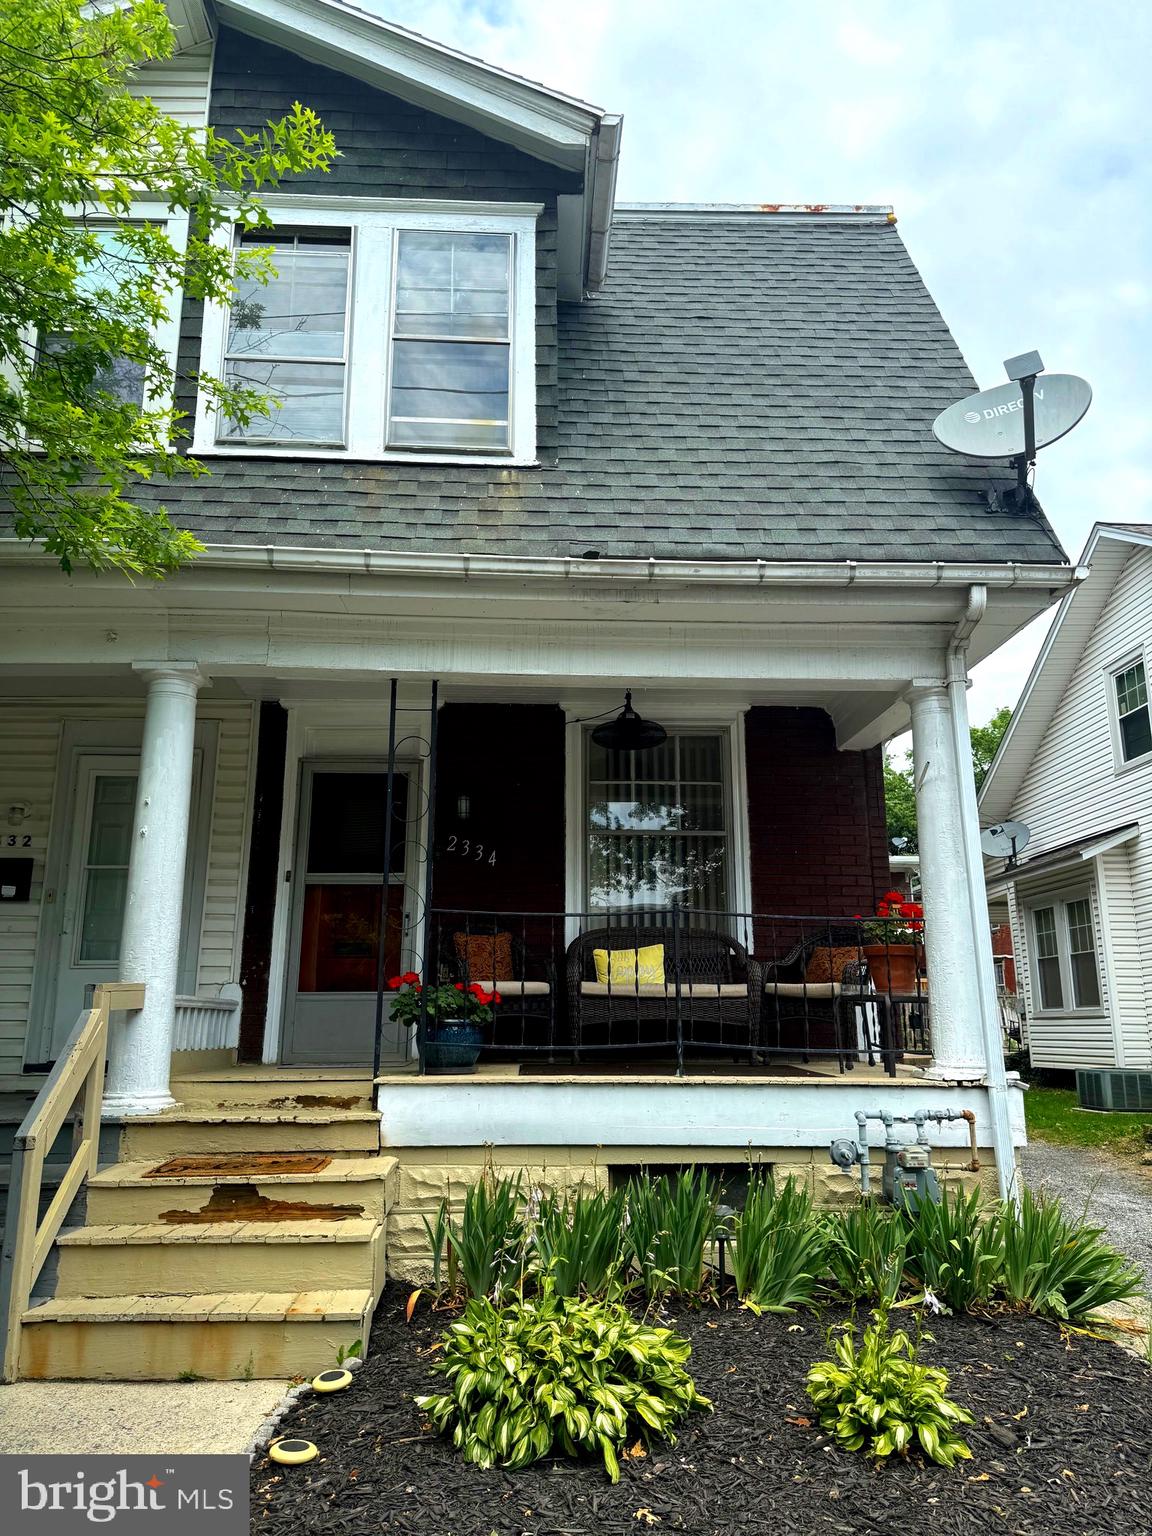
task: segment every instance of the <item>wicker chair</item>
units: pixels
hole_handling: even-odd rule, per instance
[[[505,1050],[523,1046],[537,1049],[562,1044],[556,1017],[555,967],[551,957],[537,952],[536,946],[527,946],[520,935],[495,927],[486,927],[480,922],[470,928],[459,920],[448,923],[439,931],[439,974],[441,979],[495,986],[502,999],[495,1008],[490,1045]],[[492,954],[477,970],[469,966],[467,939],[489,944],[494,955],[506,944],[509,965],[492,964]],[[509,971],[507,975],[492,976],[492,969]]]
[[[566,959],[569,1022],[575,1051],[615,1048],[656,1051],[674,1050],[680,1037],[685,1049],[753,1055],[757,1047],[763,983],[761,967],[730,934],[706,928],[647,926],[625,923],[586,932],[569,944]],[[596,981],[593,951],[635,949],[656,944],[664,945],[664,985]]]
[[[871,999],[867,966],[860,953],[855,929],[834,930],[800,942],[777,961],[764,964],[764,1000],[760,1035],[768,1051],[801,1055],[806,1062],[811,1055],[834,1056],[841,1068],[853,1066],[857,1052],[855,1007]],[[828,979],[809,979],[813,963],[822,950],[826,957],[822,968]]]

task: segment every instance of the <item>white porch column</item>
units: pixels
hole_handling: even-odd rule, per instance
[[[194,662],[134,663],[148,685],[121,948],[120,979],[146,983],[145,1007],[115,1020],[111,1033],[103,1114],[114,1117],[153,1113],[172,1105],[169,1083],[194,752],[197,693],[204,680]]]
[[[928,1075],[942,1079],[979,1079],[985,1075],[983,1032],[978,963],[978,936],[974,929],[968,884],[963,785],[960,776],[968,767],[957,763],[949,702],[944,682],[916,683],[908,695],[912,717],[913,752],[923,905],[925,910],[925,944],[930,994],[930,1015],[933,1061]]]

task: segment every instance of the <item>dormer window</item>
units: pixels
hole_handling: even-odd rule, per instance
[[[510,212],[413,211],[409,205],[355,198],[345,207],[269,197],[275,228],[234,234],[235,248],[267,247],[276,274],[268,283],[240,280],[231,307],[208,306],[204,319],[203,370],[274,399],[273,405],[247,422],[232,420],[201,402],[194,452],[315,457],[532,462],[535,455],[535,209]]]

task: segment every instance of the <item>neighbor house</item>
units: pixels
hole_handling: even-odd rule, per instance
[[[0,629],[2,885],[1,1086],[40,1105],[16,1147],[21,1220],[9,1223],[9,1370],[40,1376],[302,1371],[366,1329],[385,1268],[413,1274],[428,1260],[422,1221],[492,1161],[550,1180],[610,1180],[637,1166],[763,1161],[844,1199],[854,1181],[827,1161],[830,1138],[855,1133],[855,1110],[969,1114],[932,1130],[944,1176],[979,1176],[1006,1188],[1023,1130],[1020,1094],[1005,1083],[967,731],[966,670],[1070,589],[1077,576],[1043,518],[1003,510],[996,476],[939,448],[930,422],[974,384],[885,207],[615,204],[620,119],[330,0],[182,0],[182,54],[140,82],[184,115],[225,130],[253,128],[301,101],[317,108],[342,150],[329,175],[299,177],[270,197],[277,278],[228,309],[184,303],[169,340],[187,381],[199,365],[265,386],[282,404],[246,427],[217,417],[188,381],[180,397],[206,478],[140,488],[206,543],[196,562],[160,585],[61,573],[44,553],[7,539]],[[916,764],[927,967],[898,983],[865,923],[889,886],[881,743],[911,724]],[[501,991],[477,1070],[431,1074],[436,1030],[394,1020],[387,978],[406,971]],[[86,1216],[51,1243],[67,1197],[35,1226],[43,1159],[67,1196],[87,1182]],[[85,1083],[84,1157],[47,1146]],[[109,1060],[98,1156],[95,1100],[109,1014]]]
[[[1152,667],[1152,525],[1104,523],[1094,527],[1081,560],[1090,573],[1062,602],[979,796],[984,825],[1011,819],[1027,826],[1029,836],[1016,861],[988,861],[991,900],[1010,914],[1020,987],[1026,1007],[1030,1057],[1035,1066],[1084,1071],[1081,1097],[1093,1107],[1152,1107],[1152,732],[1148,682]]]

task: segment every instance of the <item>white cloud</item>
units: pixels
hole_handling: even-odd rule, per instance
[[[1152,349],[1148,265],[1152,242],[1152,159],[1147,152],[1147,60],[1152,54],[1152,7],[1125,0],[1016,0],[951,0],[915,7],[903,0],[737,0],[702,8],[697,0],[588,0],[577,9],[549,0],[378,0],[376,8],[391,19],[626,116],[619,195],[640,200],[895,202],[902,235],[983,387],[1001,381],[1003,358],[1037,346],[1051,369],[1084,374],[1094,385],[1094,406],[1078,431],[1041,455],[1035,488],[1073,558],[1097,518],[1150,518],[1149,359]],[[974,719],[1016,696],[1038,640],[1019,638],[979,668],[971,702]]]

